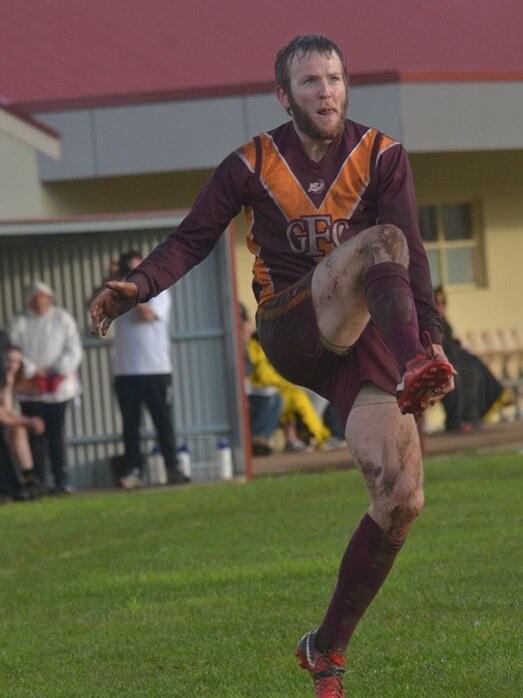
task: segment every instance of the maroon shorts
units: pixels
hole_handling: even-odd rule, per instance
[[[308,274],[261,305],[256,314],[256,323],[261,344],[270,362],[282,376],[293,383],[307,387],[329,400],[333,405],[344,425],[357,395],[363,383],[369,381],[393,395],[400,379],[398,367],[378,330],[370,321],[357,341],[345,355],[339,355],[327,349],[322,343],[313,306],[311,289],[312,269]]]

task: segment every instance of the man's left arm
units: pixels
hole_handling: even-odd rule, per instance
[[[378,219],[380,223],[391,223],[401,229],[407,239],[409,251],[409,276],[417,311],[420,337],[428,330],[434,344],[441,345],[442,341],[441,321],[434,302],[434,296],[429,264],[418,226],[418,212],[411,169],[406,151],[399,143],[387,148],[378,159],[376,166]]]
[[[418,318],[420,341],[426,331],[431,336],[433,353],[441,358],[446,359],[442,344],[442,328],[440,316],[435,306],[433,287],[429,264],[418,226],[418,213],[413,181],[409,160],[405,150],[400,144],[395,144],[386,150],[379,159],[376,168],[378,179],[378,197],[377,206],[379,223],[392,223],[402,230],[407,240],[409,251],[409,276]],[[453,376],[439,394],[434,396],[432,402],[436,402],[454,389],[454,381]]]

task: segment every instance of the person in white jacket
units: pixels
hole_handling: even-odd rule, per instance
[[[46,482],[45,463],[48,455],[56,493],[66,493],[72,490],[68,482],[65,442],[65,418],[67,405],[81,392],[77,371],[81,363],[83,351],[78,326],[74,318],[64,309],[54,305],[54,290],[42,281],[34,281],[28,290],[26,298],[28,308],[13,319],[9,333],[12,342],[22,348],[25,376],[29,385],[27,391],[18,395],[22,413],[29,417],[39,416],[45,422],[45,432],[41,434],[32,434],[30,438],[36,473],[44,487]]]

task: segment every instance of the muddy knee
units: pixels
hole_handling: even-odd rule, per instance
[[[381,224],[368,229],[362,233],[360,253],[363,263],[364,270],[382,262],[395,262],[407,268],[409,261],[408,245],[406,238],[402,231],[397,226],[390,224]]]
[[[424,503],[424,496],[422,488],[414,491],[410,491],[406,490],[401,493],[396,493],[396,496],[391,497],[386,506],[385,523],[385,531],[392,537],[398,539],[405,539],[409,530],[423,509]]]

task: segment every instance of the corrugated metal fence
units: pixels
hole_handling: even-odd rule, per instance
[[[112,481],[109,465],[109,457],[122,452],[120,415],[112,386],[111,367],[111,338],[101,339],[90,336],[87,301],[95,287],[99,286],[111,262],[124,250],[137,249],[145,255],[180,222],[178,217],[134,217],[126,219],[100,219],[0,225],[0,327],[7,327],[13,315],[25,307],[25,290],[33,279],[39,278],[54,287],[57,303],[67,309],[78,321],[85,351],[80,373],[83,389],[83,397],[68,411],[66,430],[72,483],[78,487],[105,486]],[[229,249],[230,241],[226,233],[209,257],[172,288],[172,337],[175,426],[179,442],[188,444],[191,454],[195,479],[215,479],[214,455],[217,437],[224,436],[231,441],[236,473],[245,472],[238,354],[233,330],[235,309]],[[152,426],[147,415],[143,423],[143,450],[150,453],[155,443]]]

